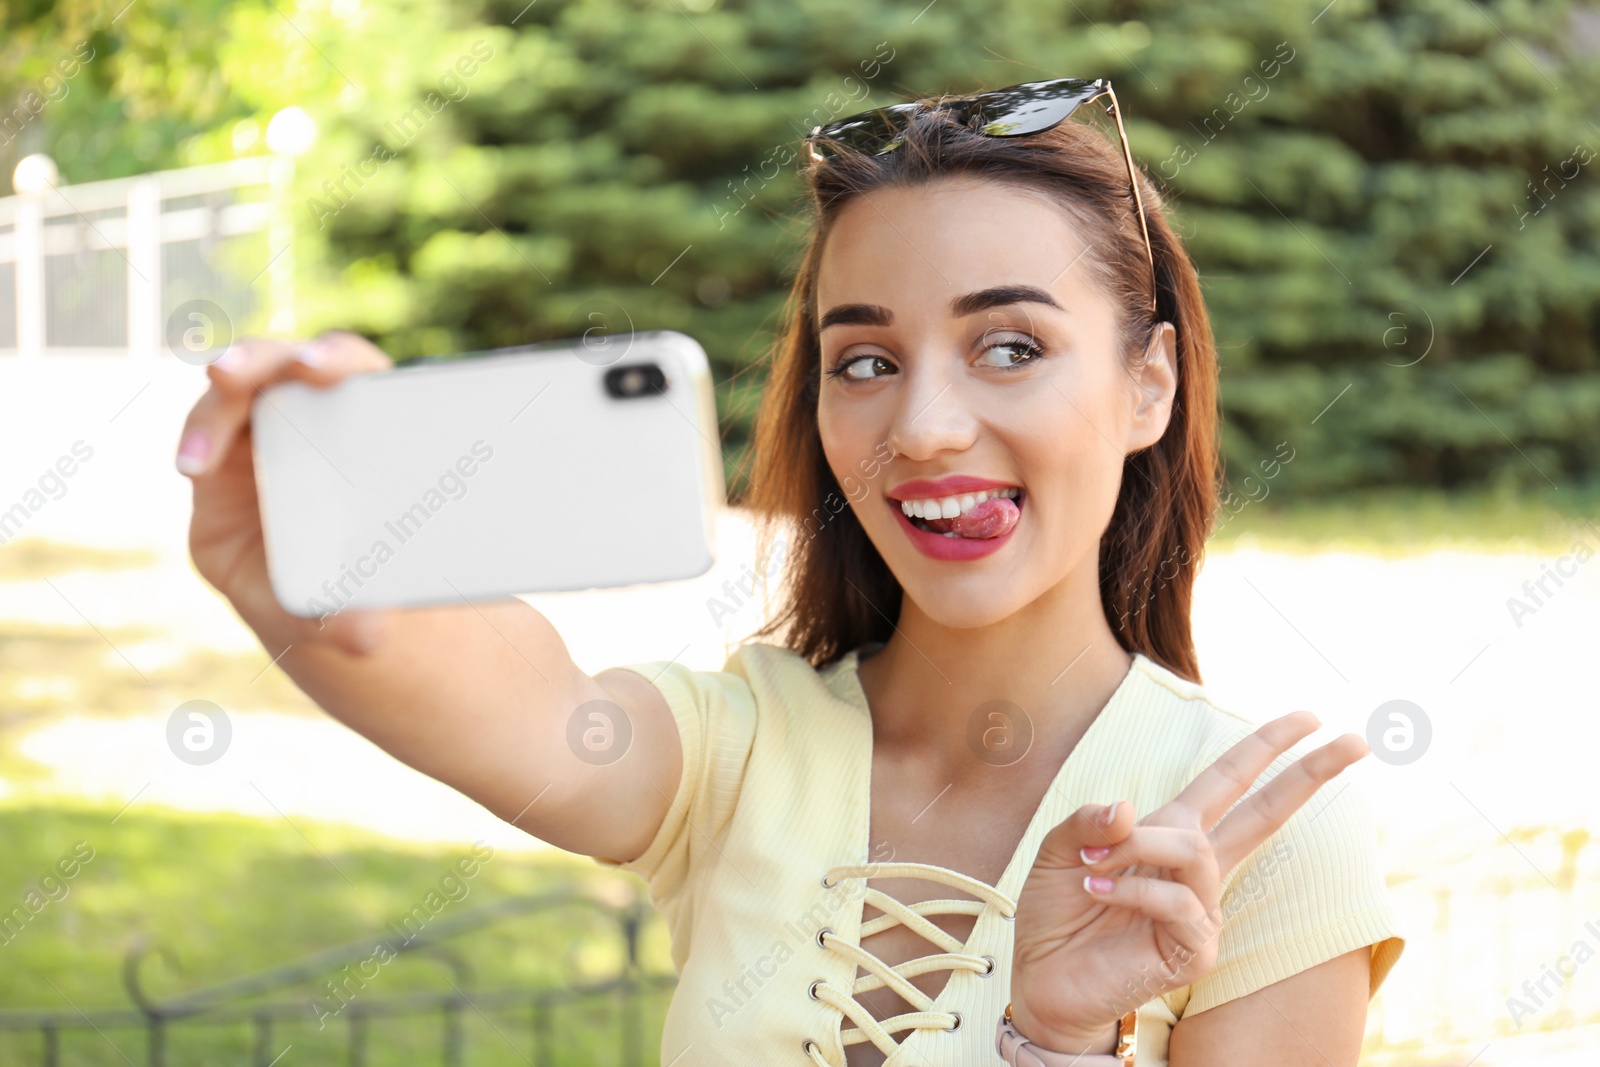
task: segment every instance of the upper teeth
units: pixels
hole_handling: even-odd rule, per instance
[[[954,518],[969,511],[979,503],[994,497],[1016,498],[1020,492],[1015,486],[973,493],[933,499],[900,501],[902,510],[907,516],[927,519]]]

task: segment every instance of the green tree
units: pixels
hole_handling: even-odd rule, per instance
[[[270,8],[256,0],[114,0],[110,4],[94,0],[35,0],[0,4],[0,190],[8,192],[13,168],[21,156],[42,151],[56,160],[65,183],[100,180],[225,158],[233,151],[228,136],[232,121],[252,115],[268,102],[240,94],[228,69],[217,62],[218,52],[239,34],[241,15]],[[259,41],[257,51],[283,53],[270,41]]]
[[[1297,490],[1326,490],[1378,485],[1561,484],[1595,476],[1600,421],[1594,156],[1600,133],[1587,118],[1596,80],[1593,58],[1572,52],[1574,10],[1567,4],[1485,6],[1452,0],[1400,4],[1231,2],[1153,7],[1132,21],[1111,5],[943,0],[931,6],[762,0],[547,0],[448,6],[417,1],[374,11],[358,33],[333,34],[326,50],[365,94],[341,90],[311,185],[385,144],[395,155],[315,223],[333,277],[319,320],[354,324],[403,357],[573,335],[593,325],[682,328],[704,339],[718,372],[731,470],[738,470],[760,384],[764,356],[802,232],[793,165],[799,135],[815,122],[914,93],[961,91],[1062,74],[1110,76],[1120,88],[1137,157],[1169,194],[1202,272],[1222,351],[1227,458],[1236,481],[1290,442]],[[401,144],[394,124],[479,40],[494,50],[463,90]]]
[[[715,364],[730,475],[737,490],[767,349],[803,233],[795,168],[799,138],[814,122],[911,95],[967,91],[1055,75],[1109,76],[1118,88],[1136,158],[1163,188],[1200,269],[1221,350],[1226,457],[1235,483],[1290,444],[1295,458],[1277,484],[1310,493],[1395,485],[1565,487],[1600,475],[1600,302],[1597,71],[1585,9],[1563,2],[1217,0],[1200,6],[957,0],[889,5],[878,0],[310,0],[302,5],[213,0],[196,16],[173,0],[141,0],[109,27],[106,12],[77,0],[7,15],[6,93],[39,76],[36,58],[92,32],[106,46],[83,93],[49,110],[64,172],[74,179],[225,156],[283,106],[299,105],[317,117],[322,137],[298,166],[295,198],[306,329],[347,325],[404,359],[571,336],[593,329],[680,328],[702,339]]]

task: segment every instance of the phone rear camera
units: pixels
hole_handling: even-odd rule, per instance
[[[642,363],[611,368],[604,377],[605,388],[610,396],[620,399],[628,399],[661,394],[666,391],[667,382],[664,374],[658,365],[651,363]]]

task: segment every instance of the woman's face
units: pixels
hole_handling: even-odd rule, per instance
[[[908,595],[926,615],[951,628],[978,627],[1003,619],[1055,588],[1079,567],[1098,568],[1098,541],[1111,520],[1126,454],[1158,441],[1167,424],[1175,387],[1174,327],[1163,323],[1140,378],[1131,378],[1116,344],[1113,308],[1091,277],[1084,239],[1071,216],[1037,192],[974,179],[945,179],[919,188],[891,187],[855,199],[843,209],[824,244],[817,281],[821,358],[818,422],[826,459],[864,529]],[[955,477],[1018,489],[1016,524],[1003,538],[958,540],[915,530],[900,501],[928,497],[906,483]],[[956,484],[937,496],[964,495],[977,487]]]

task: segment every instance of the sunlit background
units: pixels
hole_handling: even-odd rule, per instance
[[[1220,347],[1229,494],[1197,588],[1195,624],[1205,682],[1219,702],[1259,718],[1310,707],[1331,731],[1369,735],[1377,752],[1356,772],[1374,802],[1407,951],[1372,1004],[1364,1064],[1589,1065],[1600,1030],[1600,696],[1586,677],[1600,633],[1600,69],[1600,8],[1568,3],[1071,2],[701,0],[71,1],[0,9],[0,245],[0,1062],[8,1064],[654,1063],[669,971],[662,928],[637,906],[638,881],[541,845],[321,716],[187,560],[188,486],[171,463],[184,414],[205,386],[203,367],[234,336],[355,328],[403,361],[603,331],[678,328],[700,338],[714,363],[730,493],[741,493],[766,352],[804,230],[794,149],[810,126],[881,102],[1059,76],[1111,77],[1136,158],[1165,195],[1200,270]],[[554,621],[584,669],[671,657],[711,670],[763,619],[753,529],[737,507],[722,520],[717,567],[693,582],[527,598]],[[223,711],[229,730],[204,763],[169,742],[175,715],[192,700]],[[427,927],[416,951],[365,971],[373,940],[411,916]]]

